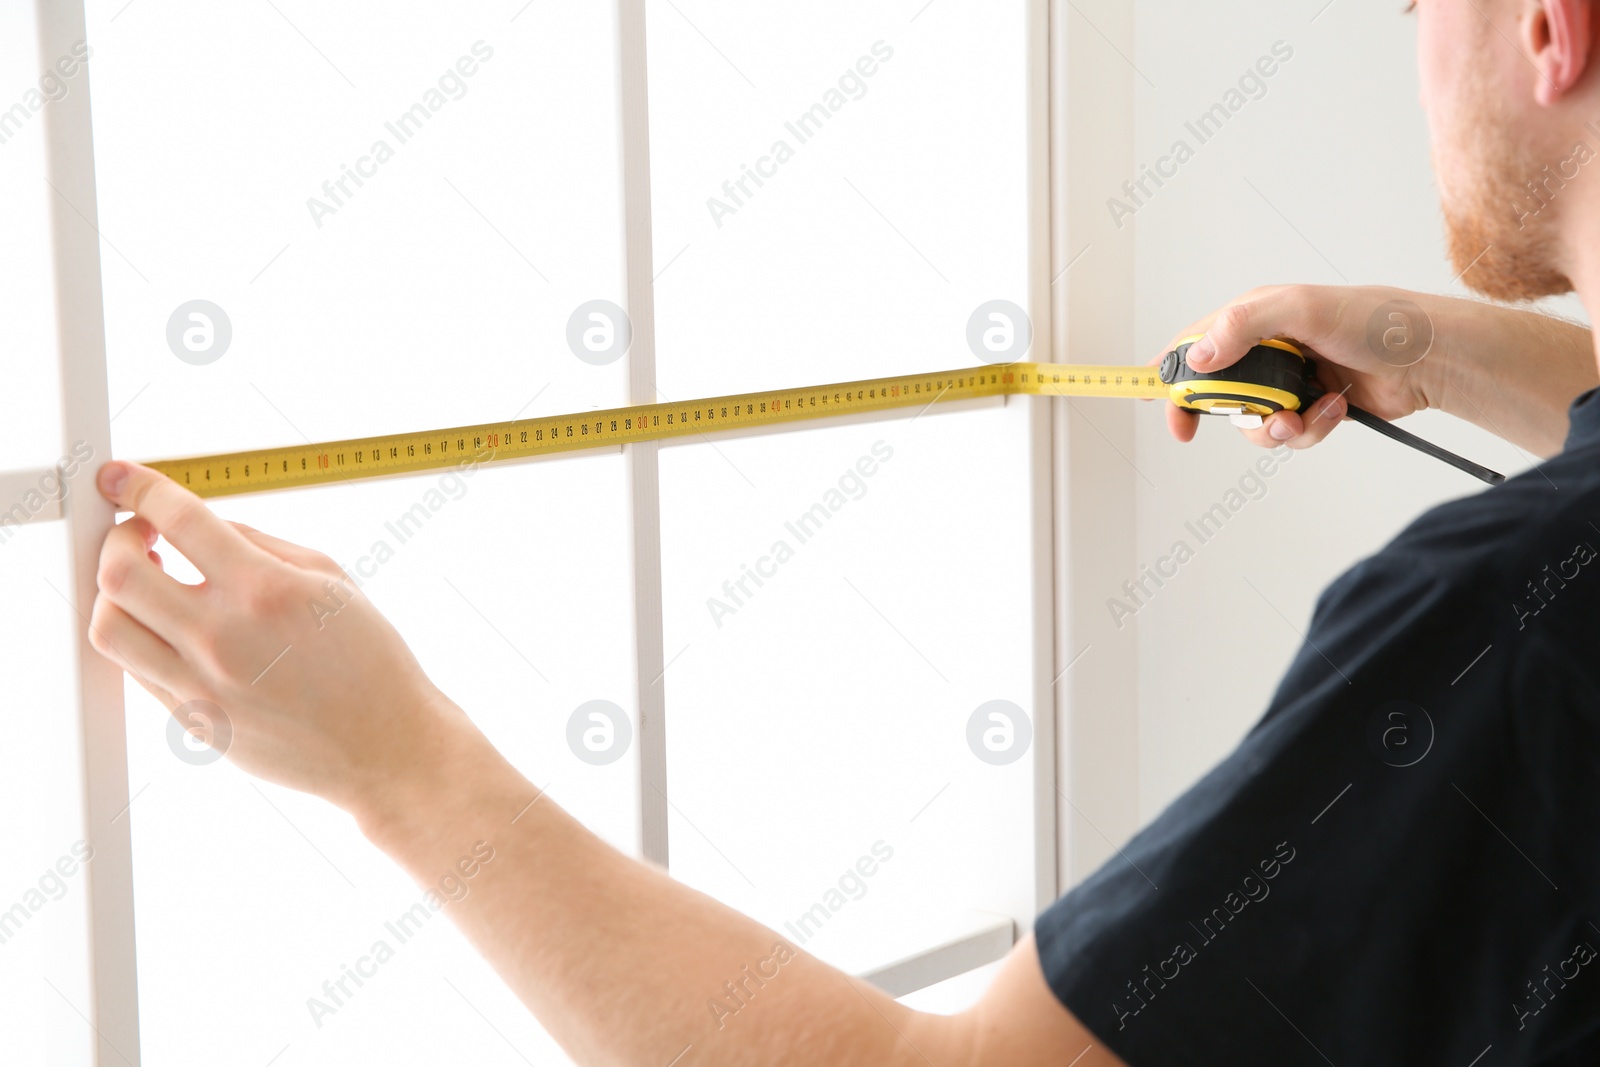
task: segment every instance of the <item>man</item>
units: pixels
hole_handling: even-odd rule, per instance
[[[235,734],[229,754],[245,770],[336,802],[421,882],[431,882],[487,841],[495,856],[451,914],[540,1020],[581,1064],[870,1064],[1408,1064],[1594,1064],[1600,1057],[1600,807],[1594,798],[1600,722],[1600,396],[1583,392],[1599,380],[1586,331],[1525,312],[1410,294],[1434,322],[1433,353],[1404,369],[1379,360],[1366,345],[1366,321],[1393,291],[1292,287],[1258,291],[1197,325],[1208,333],[1189,358],[1208,370],[1228,365],[1261,337],[1292,336],[1316,352],[1331,395],[1302,415],[1278,414],[1252,435],[1262,443],[1316,444],[1354,401],[1389,417],[1442,406],[1553,459],[1506,484],[1431,511],[1322,594],[1302,648],[1262,719],[1236,751],[1090,879],[1045,912],[976,1007],[952,1018],[920,1014],[800,953],[773,932],[602,844],[514,770],[426,676],[392,627],[358,594],[316,637],[324,655],[286,658],[253,686],[260,664],[314,625],[303,605],[343,575],[327,556],[214,517],[193,495],[145,468],[113,461],[99,473],[102,492],[133,515],[106,538],[92,628],[95,647],[131,672],[170,708],[201,697],[226,708]],[[1600,304],[1600,171],[1545,172],[1545,163],[1570,159],[1600,111],[1597,0],[1421,0],[1420,58],[1453,259],[1471,285],[1493,298],[1525,298],[1576,289],[1591,311]],[[747,1012],[718,1029],[704,1001],[748,968],[765,976]],[[161,533],[206,575],[198,588],[169,579],[151,549]],[[1194,416],[1168,411],[1176,436],[1193,436]],[[1545,189],[1531,211],[1526,181]]]

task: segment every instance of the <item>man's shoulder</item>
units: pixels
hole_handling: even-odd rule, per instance
[[[1421,565],[1440,575],[1483,581],[1510,581],[1522,586],[1531,575],[1523,575],[1531,566],[1535,573],[1575,556],[1583,567],[1600,547],[1600,474],[1592,474],[1573,457],[1562,455],[1482,492],[1442,503],[1417,516],[1382,552],[1400,562]]]
[[[1587,477],[1570,464],[1552,461],[1482,492],[1443,503],[1424,512],[1377,552],[1350,567],[1322,591],[1313,610],[1311,639],[1326,652],[1332,644],[1351,656],[1374,645],[1439,640],[1445,635],[1477,634],[1485,621],[1491,631],[1509,624],[1514,631],[1526,619],[1544,615],[1549,619],[1575,613],[1561,624],[1575,640],[1593,627],[1600,642],[1600,611],[1590,610],[1600,596],[1600,477]]]

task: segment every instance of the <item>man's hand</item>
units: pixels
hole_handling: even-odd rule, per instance
[[[1292,285],[1257,288],[1190,325],[1174,337],[1169,349],[1184,337],[1206,335],[1189,349],[1188,362],[1195,370],[1218,371],[1232,364],[1263,338],[1287,338],[1300,344],[1317,363],[1318,378],[1328,393],[1304,412],[1277,412],[1259,428],[1241,431],[1257,445],[1305,448],[1324,440],[1353,404],[1391,421],[1425,408],[1445,409],[1543,457],[1559,452],[1566,430],[1566,407],[1580,392],[1600,382],[1590,331],[1585,327],[1519,309],[1376,286],[1349,287]],[[1168,404],[1168,428],[1181,442],[1193,439],[1201,416]]]
[[[469,720],[432,685],[398,633],[328,556],[214,516],[198,497],[152,469],[114,461],[103,466],[97,479],[104,496],[135,515],[111,530],[102,549],[90,636],[93,647],[128,671],[186,725],[203,715],[236,764],[258,777],[324,797],[364,817],[380,806],[395,782],[445,753],[483,741]],[[163,535],[205,576],[202,585],[186,585],[166,574],[153,545]]]

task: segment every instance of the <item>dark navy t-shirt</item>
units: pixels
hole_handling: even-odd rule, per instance
[[[1600,397],[1594,390],[1575,400],[1563,453],[1506,483],[1428,511],[1377,554],[1344,573],[1319,596],[1304,643],[1259,722],[1232,754],[1143,830],[1113,859],[1041,915],[1035,933],[1046,979],[1061,1001],[1131,1067],[1173,1064],[1335,1064],[1339,1067],[1600,1064]]]

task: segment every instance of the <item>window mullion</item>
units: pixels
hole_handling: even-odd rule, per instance
[[[626,445],[630,507],[639,765],[639,849],[646,861],[668,865],[668,803],[667,788],[659,473],[659,441]],[[619,0],[617,9],[621,117],[626,303],[632,334],[629,356],[629,400],[636,404],[656,403],[655,331],[646,28],[644,0]]]
[[[74,660],[83,792],[83,840],[90,846],[93,863],[85,865],[88,933],[86,988],[57,990],[91,1026],[94,1064],[137,1067],[140,1057],[128,779],[122,671],[91,649],[87,624],[96,594],[96,571],[101,543],[115,520],[114,509],[94,488],[97,467],[112,456],[94,156],[89,95],[89,74],[86,68],[74,90],[44,109],[45,169],[51,187],[50,214],[58,354],[63,410],[63,454],[77,455],[85,445],[91,457],[67,478],[63,502],[71,558],[70,596],[75,611]],[[87,38],[82,0],[36,0],[35,9],[41,63],[47,67]]]

